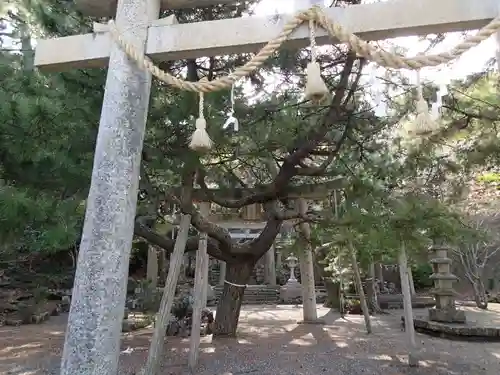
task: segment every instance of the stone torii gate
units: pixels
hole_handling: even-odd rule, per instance
[[[111,39],[107,32],[72,36],[38,41],[35,57],[35,65],[44,70],[60,71],[71,68],[108,67],[108,72],[94,160],[94,165],[79,256],[63,357],[61,375],[114,375],[117,371],[121,325],[124,310],[127,274],[134,224],[141,155],[151,86],[151,74],[138,68]],[[172,60],[248,52],[254,52],[279,33],[289,17],[252,17],[183,24],[176,24],[174,19],[158,20],[160,10],[232,3],[237,1],[223,0],[76,0],[83,14],[102,17],[114,16],[124,38],[139,51],[156,61]],[[377,40],[419,34],[438,33],[474,29],[484,26],[498,14],[498,0],[396,0],[388,2],[350,6],[346,8],[332,8],[325,10],[327,16],[366,40]],[[294,32],[284,46],[290,48],[305,47],[309,42],[309,34],[305,27]],[[316,44],[332,43],[323,30],[318,30]]]

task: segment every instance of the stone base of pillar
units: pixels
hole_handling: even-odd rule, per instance
[[[304,324],[319,325],[323,325],[327,323],[322,319],[317,319],[315,320],[310,320],[312,321],[306,320],[298,321],[297,324]]]
[[[408,363],[410,367],[419,367],[419,360],[417,356],[413,353],[409,353],[409,358]]]
[[[464,311],[453,308],[441,309],[434,308],[430,308],[428,311],[429,316],[429,320],[432,321],[447,323],[466,323],[466,316]]]
[[[280,299],[285,303],[293,303],[300,299],[301,301],[302,297],[302,287],[300,283],[298,281],[294,280],[289,280],[285,285],[280,288]]]

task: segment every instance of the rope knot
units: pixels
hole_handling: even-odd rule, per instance
[[[212,147],[213,143],[208,134],[206,130],[207,124],[204,115],[204,93],[202,90],[199,94],[199,116],[196,121],[195,124],[196,129],[191,137],[191,140],[189,146],[192,150],[204,153],[209,151]],[[207,78],[205,77],[200,80],[200,83],[208,82]]]

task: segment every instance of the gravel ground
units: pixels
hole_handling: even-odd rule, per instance
[[[399,326],[401,311],[392,310],[390,315],[372,317],[374,334],[370,335],[365,334],[362,316],[348,316],[345,320],[323,308],[318,308],[319,315],[324,317],[326,325],[296,325],[301,316],[301,309],[290,306],[248,306],[241,310],[240,333],[238,340],[222,340],[212,343],[209,337],[203,339],[201,346],[200,365],[196,374],[201,375],[365,375],[401,375],[405,374],[422,375],[500,375],[500,343],[485,343],[452,341],[416,334],[419,350],[420,368],[407,367],[406,344],[405,337]],[[51,318],[46,324],[0,328],[0,374],[19,375],[39,375],[58,374],[59,361],[64,337],[65,316]],[[151,333],[150,328],[124,335],[122,346],[123,351],[120,362],[120,375],[132,375],[145,361]],[[162,375],[188,375],[186,370],[188,341],[180,338],[169,338],[166,349]],[[475,321],[483,318],[490,323],[500,321],[500,305],[492,305],[488,313],[479,316],[473,309],[467,308]]]

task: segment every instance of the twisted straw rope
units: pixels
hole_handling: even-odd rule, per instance
[[[149,57],[145,56],[123,38],[113,20],[109,20],[109,30],[114,41],[122,48],[124,52],[142,68],[148,71],[154,76],[168,84],[182,90],[196,92],[211,92],[230,88],[235,82],[257,70],[289,37],[304,21],[314,21],[325,29],[330,37],[348,45],[359,56],[375,62],[381,66],[389,68],[417,70],[424,67],[436,66],[447,63],[459,57],[464,53],[487,39],[500,29],[500,16],[498,16],[474,35],[470,36],[449,51],[433,55],[419,55],[412,57],[406,57],[388,52],[369,44],[364,40],[349,32],[340,25],[330,20],[323,10],[318,5],[307,10],[298,12],[284,27],[280,34],[265,45],[251,60],[228,75],[212,81],[189,82],[175,77],[157,67]]]

